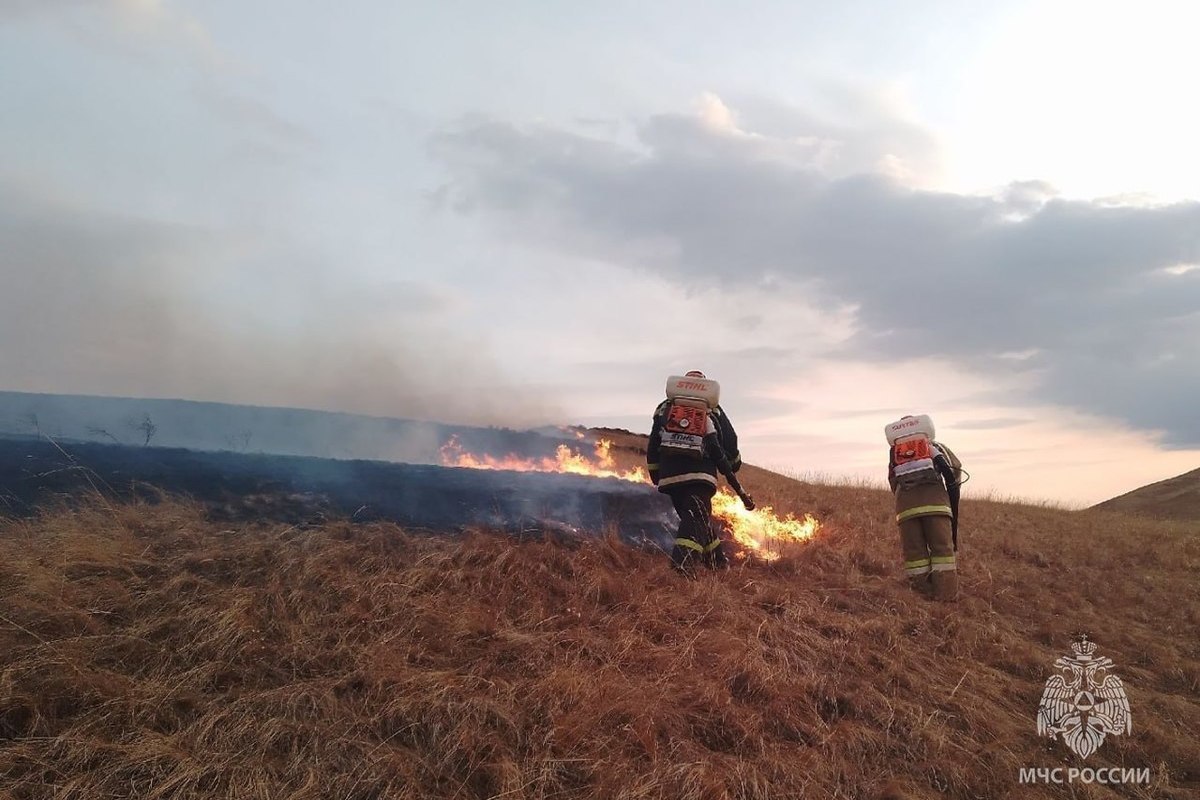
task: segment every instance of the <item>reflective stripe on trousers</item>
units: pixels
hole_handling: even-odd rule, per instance
[[[720,536],[714,536],[712,540],[706,545],[701,545],[691,539],[682,537],[674,539],[674,544],[701,553],[710,553],[716,550],[722,543]]]
[[[931,570],[931,558],[923,558],[903,562],[906,575],[911,576],[917,576],[929,573]]]
[[[952,509],[947,505],[924,505],[911,508],[897,514],[895,519],[898,523],[914,517],[936,514],[952,515]]]
[[[955,555],[949,555],[947,556],[934,556],[930,558],[931,566],[932,572],[956,571],[956,559]]]

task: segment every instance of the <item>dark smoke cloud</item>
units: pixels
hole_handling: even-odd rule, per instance
[[[916,190],[868,168],[862,141],[854,141],[858,174],[830,173],[813,152],[813,138],[832,135],[826,128],[766,137],[698,116],[662,115],[644,123],[635,147],[555,129],[519,127],[490,119],[471,119],[437,137],[432,147],[451,172],[450,208],[493,216],[507,232],[544,245],[591,253],[656,272],[731,284],[769,280],[804,289],[807,298],[830,304],[856,303],[861,330],[845,351],[856,357],[891,359],[936,354],[984,371],[1030,371],[1041,379],[1029,402],[1056,402],[1123,419],[1137,427],[1164,430],[1169,446],[1200,445],[1200,417],[1194,410],[1200,391],[1200,271],[1170,273],[1175,265],[1200,263],[1200,202],[1152,207],[1064,200],[1039,181],[1016,183],[994,197]],[[876,151],[882,162],[897,154]]]
[[[10,181],[0,184],[0,308],[0,371],[5,389],[201,399],[314,408],[465,423],[517,425],[556,421],[562,416],[543,399],[513,387],[486,355],[486,344],[456,335],[445,318],[456,302],[443,288],[410,280],[364,285],[317,256],[263,241],[254,234],[237,234],[95,211]]]

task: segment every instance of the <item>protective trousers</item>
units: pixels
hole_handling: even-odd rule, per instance
[[[956,561],[952,539],[952,526],[951,517],[944,515],[929,515],[906,519],[899,523],[901,543],[905,571],[913,588],[923,592],[932,589],[934,597],[940,600],[951,601],[957,598],[958,587]]]
[[[668,491],[680,520],[679,526],[671,556],[672,562],[677,569],[684,570],[698,562],[709,567],[721,567],[729,565],[721,538],[714,531],[711,523],[712,509],[712,499],[715,493],[715,487],[701,482],[673,487]]]

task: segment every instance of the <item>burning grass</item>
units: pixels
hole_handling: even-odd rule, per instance
[[[554,457],[529,457],[516,454],[497,456],[486,453],[475,453],[466,451],[457,438],[453,437],[440,449],[442,465],[473,469],[525,472],[565,473],[598,478],[612,478],[649,485],[651,481],[645,469],[639,465],[618,467],[613,439],[603,437],[595,440],[593,457],[563,444],[558,446]],[[810,540],[819,530],[820,522],[809,513],[799,519],[791,513],[779,517],[771,506],[760,506],[752,511],[747,510],[740,499],[725,487],[720,487],[713,501],[713,515],[735,546],[734,556],[743,559],[749,557],[764,561],[773,561],[781,557],[787,547]],[[626,448],[621,460],[627,463],[646,453],[643,445],[635,444]],[[581,430],[573,430],[581,438],[585,438]]]
[[[1110,739],[1087,765],[1151,767],[1154,786],[1120,789],[1127,796],[1192,799],[1200,789],[1199,539],[1187,528],[1108,515],[967,502],[963,515],[963,601],[941,606],[912,595],[900,582],[888,495],[868,489],[804,485],[747,467],[747,485],[783,514],[811,511],[823,520],[823,534],[777,560],[686,580],[671,573],[664,556],[631,549],[612,539],[525,541],[481,533],[462,538],[412,535],[392,525],[335,522],[317,527],[217,524],[194,504],[89,506],[1,524],[0,533],[0,797],[33,798],[691,798],[1062,797],[1065,787],[1016,787],[1018,768],[1074,764],[1064,747],[1036,738],[1034,716],[1043,680],[1075,631],[1089,631],[1125,681],[1134,714],[1133,735]],[[1081,798],[1117,797],[1112,789],[1094,786],[1073,790]]]
[[[639,483],[650,483],[645,468],[639,466],[624,470],[618,469],[611,453],[612,441],[607,439],[600,439],[594,443],[594,452],[591,457],[565,444],[559,444],[553,457],[530,457],[514,454],[496,456],[484,453],[473,453],[464,449],[457,437],[451,437],[440,449],[441,465],[465,468],[525,472],[565,473],[604,478],[609,477]],[[582,432],[574,431],[582,437]]]

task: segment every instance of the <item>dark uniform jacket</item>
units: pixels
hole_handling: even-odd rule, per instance
[[[719,471],[718,464],[722,452],[729,462],[732,471],[736,472],[741,467],[741,460],[736,432],[728,417],[719,406],[708,413],[716,433],[705,436],[703,455],[696,455],[675,452],[667,448],[662,448],[662,434],[667,412],[671,405],[671,400],[666,400],[656,408],[647,449],[647,469],[654,484],[663,492],[679,486],[706,483],[715,487]]]

